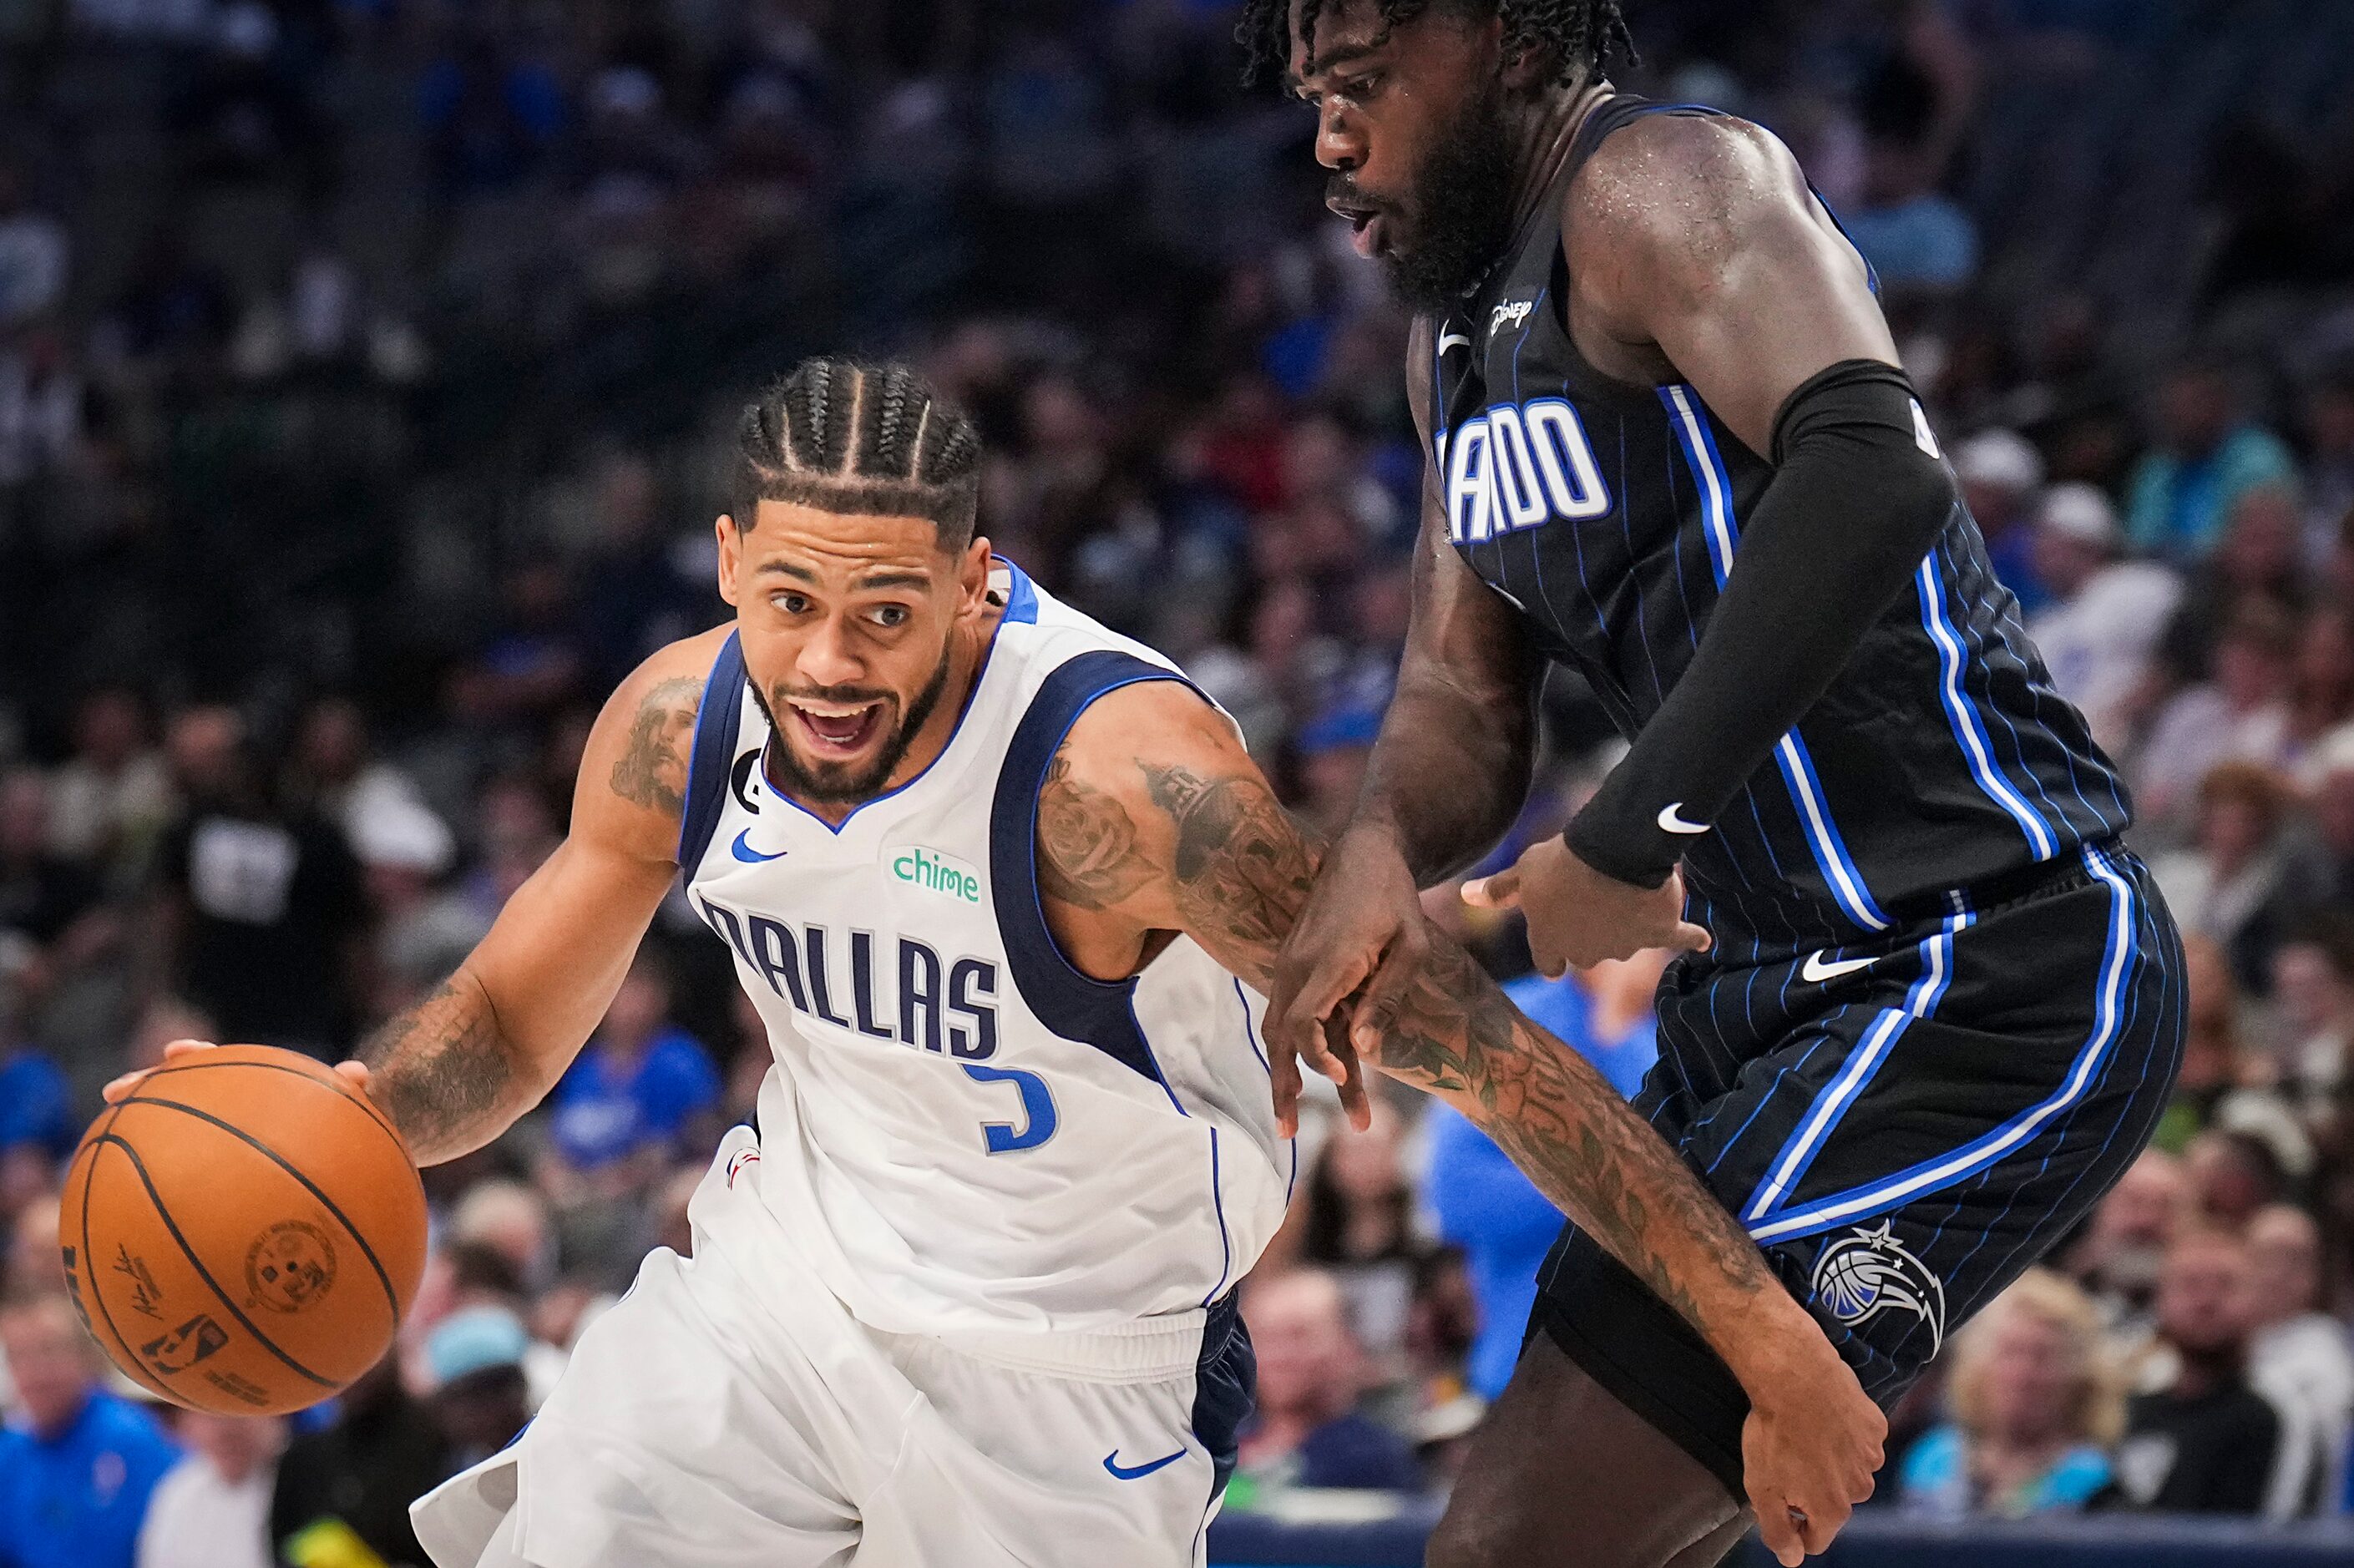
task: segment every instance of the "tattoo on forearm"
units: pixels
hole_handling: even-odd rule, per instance
[[[1709,1197],[1667,1144],[1640,1121],[1584,1058],[1530,1024],[1463,949],[1437,938],[1422,980],[1405,994],[1384,1036],[1379,1065],[1394,1075],[1444,1092],[1466,1095],[1486,1114],[1474,1117],[1542,1190],[1687,1320],[1704,1328],[1703,1313],[1691,1293],[1692,1264],[1702,1264],[1743,1295],[1772,1282],[1766,1263],[1729,1213]],[[1688,1258],[1687,1266],[1671,1266],[1670,1254]]]
[[[1073,776],[1067,758],[1059,751],[1050,763],[1039,800],[1038,864],[1043,889],[1048,896],[1084,909],[1099,910],[1115,906],[1131,895],[1151,877],[1154,869],[1137,850],[1135,823],[1117,799]]]
[[[501,1113],[513,1086],[515,1065],[485,1001],[470,1000],[454,980],[447,980],[421,1003],[386,1023],[360,1047],[359,1056],[371,1068],[370,1092],[396,1124],[420,1162],[448,1157],[477,1143],[483,1123]]]
[[[688,753],[703,682],[683,675],[660,682],[645,694],[633,718],[627,745],[612,768],[609,783],[615,793],[637,804],[675,814],[684,810]]]

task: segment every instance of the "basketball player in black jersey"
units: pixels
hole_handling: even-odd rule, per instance
[[[1269,1038],[1308,1052],[1330,1018],[1369,1048],[1425,952],[1416,894],[1490,850],[1522,808],[1533,765],[1533,694],[1548,660],[1583,673],[1632,747],[1568,828],[1466,895],[1522,909],[1545,973],[1654,945],[1681,950],[1659,992],[1659,1059],[1636,1105],[1735,1216],[1875,1402],[1893,1403],[1962,1320],[2062,1237],[2139,1150],[2169,1091],[2182,1037],[2182,969],[2175,928],[2142,867],[2118,842],[2130,809],[2079,715],[2053,694],[1895,355],[1869,270],[1775,137],[1731,116],[1617,94],[1601,67],[1627,37],[1615,0],[1250,0],[1243,40],[1316,109],[1329,200],[1416,311],[1405,373],[1428,461],[1412,633],[1364,791],[1278,966]],[[1741,1498],[1784,1563],[1821,1548],[1847,1516],[1759,1474],[1766,1382],[1715,1351],[1574,1224],[1548,1257],[1521,1366],[1481,1432],[1429,1555],[1440,1568],[1712,1564],[1747,1528]],[[1820,1420],[1847,1424],[1841,1390],[1826,1388]]]

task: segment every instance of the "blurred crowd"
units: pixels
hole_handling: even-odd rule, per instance
[[[1301,816],[1332,828],[1353,799],[1402,641],[1421,467],[1398,376],[1405,323],[1322,212],[1304,111],[1240,86],[1219,0],[0,0],[0,1221],[8,1238],[0,1334],[0,1563],[14,1568],[419,1563],[402,1505],[517,1427],[650,1246],[685,1245],[684,1201],[721,1128],[749,1115],[768,1050],[717,943],[668,909],[588,1051],[542,1109],[487,1150],[427,1172],[436,1234],[427,1286],[397,1356],[329,1405],[286,1424],[153,1411],[103,1371],[58,1295],[55,1181],[105,1081],[180,1036],[272,1042],[333,1057],[448,972],[563,833],[581,744],[602,694],[648,650],[718,620],[709,531],[733,416],[750,384],[818,347],[906,355],[977,413],[990,439],[982,530],[1057,593],[1178,657],[1226,705]],[[2191,940],[2191,1054],[2156,1146],[2065,1248],[1961,1332],[1897,1420],[1882,1503],[1950,1517],[2108,1508],[2296,1517],[2345,1507],[2354,1278],[2354,9],[2245,0],[1629,0],[1643,90],[1746,112],[1783,133],[1880,271],[1904,356],[2052,670],[2133,782],[2147,855]],[[1511,1366],[1554,1214],[1475,1128],[1415,1096],[1395,1096],[1365,1134],[1311,1120],[1292,1220],[1244,1291],[1261,1384],[1230,1506],[1268,1507],[1299,1488],[1439,1489]],[[1535,980],[1512,926],[1476,924],[1447,887],[1429,898],[1534,1014],[1629,1093],[1650,1061],[1655,960]],[[1553,830],[1617,754],[1596,706],[1566,674],[1549,685],[1541,785],[1509,845]]]

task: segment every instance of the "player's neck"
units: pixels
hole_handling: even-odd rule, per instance
[[[1544,92],[1524,111],[1512,203],[1512,228],[1516,233],[1552,189],[1570,156],[1578,132],[1589,114],[1615,90],[1606,78],[1593,75],[1570,87]]]

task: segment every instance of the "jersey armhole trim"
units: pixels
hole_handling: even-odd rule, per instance
[[[741,722],[741,690],[746,673],[737,633],[731,631],[722,645],[705,682],[700,701],[690,757],[677,858],[682,874],[691,881],[717,828],[728,784],[729,758]]]
[[[995,913],[1014,983],[1037,1019],[1057,1036],[1093,1046],[1165,1089],[1169,1088],[1132,1008],[1138,976],[1110,982],[1087,975],[1071,964],[1050,931],[1036,875],[1037,804],[1049,766],[1073,725],[1095,702],[1121,687],[1150,681],[1173,681],[1199,692],[1181,673],[1116,650],[1101,649],[1077,654],[1048,674],[1008,744],[991,810],[991,883]]]

